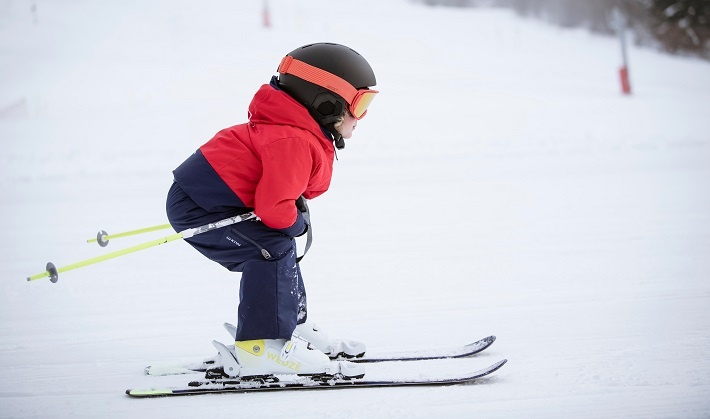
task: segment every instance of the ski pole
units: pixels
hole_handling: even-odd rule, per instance
[[[44,272],[28,277],[26,281],[32,281],[43,278],[48,277],[52,283],[57,283],[59,273],[83,267],[110,259],[118,257],[180,239],[185,239],[210,231],[251,219],[259,220],[254,212],[250,212],[198,227],[184,230],[178,233],[110,253],[78,262],[62,267],[57,268],[52,262],[48,262]]]
[[[169,224],[163,224],[161,225],[153,226],[115,234],[109,235],[105,230],[100,230],[97,234],[96,238],[87,239],[87,243],[97,242],[101,247],[106,247],[108,244],[110,239],[113,239],[146,233],[170,228],[172,226]]]

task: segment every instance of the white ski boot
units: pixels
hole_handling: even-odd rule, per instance
[[[321,351],[315,348],[307,341],[294,334],[291,340],[279,339],[266,339],[235,342],[236,354],[236,360],[239,366],[239,377],[256,377],[283,374],[292,374],[322,377],[353,378],[360,378],[364,376],[364,368],[360,365],[345,361],[333,361]]]
[[[358,358],[364,356],[367,347],[362,343],[335,339],[330,339],[313,321],[308,321],[304,323],[297,325],[294,333],[311,343],[315,347],[327,355],[330,359],[343,358]]]
[[[359,358],[365,355],[366,348],[365,344],[354,341],[348,341],[336,339],[330,339],[312,320],[296,326],[295,333],[309,342],[317,349],[328,355],[330,359],[343,358]],[[237,327],[229,323],[224,323],[224,327],[234,339],[236,336]]]

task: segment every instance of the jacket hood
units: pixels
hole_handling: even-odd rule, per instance
[[[256,93],[249,106],[249,123],[258,124],[283,125],[300,128],[310,132],[322,141],[326,141],[332,145],[332,138],[326,135],[322,128],[309,113],[306,108],[285,92],[272,84],[270,85],[263,85]]]

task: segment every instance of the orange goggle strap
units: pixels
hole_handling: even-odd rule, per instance
[[[287,55],[282,60],[278,68],[278,72],[284,74],[290,74],[317,85],[332,91],[342,97],[348,104],[352,105],[354,100],[358,94],[358,90],[345,80],[334,74],[296,59]],[[375,94],[377,91],[370,90]]]

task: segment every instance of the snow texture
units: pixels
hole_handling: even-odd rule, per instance
[[[668,418],[710,418],[710,203],[709,62],[630,47],[631,96],[622,95],[618,74],[621,58],[618,40],[522,19],[505,10],[432,8],[399,0],[325,1],[269,0],[271,28],[262,27],[262,1],[177,1],[1,0],[0,7],[0,215],[3,221],[0,259],[0,417],[32,418],[255,417],[305,417]],[[506,357],[510,363],[480,385],[131,400],[122,393],[126,388],[173,384],[178,377],[144,377],[142,368],[156,362],[194,361],[213,354],[212,339],[229,341],[221,322],[236,322],[239,277],[208,261],[181,240],[62,274],[57,283],[24,279],[42,271],[49,260],[59,267],[169,234],[170,230],[111,241],[106,249],[85,242],[102,229],[114,233],[165,223],[164,202],[173,169],[221,128],[246,121],[246,107],[260,85],[268,82],[284,54],[306,42],[338,41],[362,53],[375,67],[380,94],[336,163],[331,191],[310,202],[316,242],[302,265],[311,317],[332,336],[367,342],[371,349],[448,347],[495,333],[499,340],[480,357],[457,361],[462,368],[479,368]],[[437,364],[424,363],[416,374],[438,369]]]

